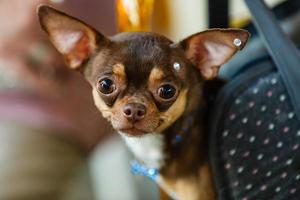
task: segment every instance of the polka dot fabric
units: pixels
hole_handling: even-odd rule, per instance
[[[281,79],[277,72],[273,72],[249,84],[242,92],[235,94],[234,99],[226,106],[227,108],[222,115],[222,122],[218,128],[218,133],[214,139],[214,143],[217,147],[212,156],[214,161],[214,170],[217,181],[217,188],[220,198],[218,199],[259,200],[300,200],[300,124],[294,112],[288,95]]]

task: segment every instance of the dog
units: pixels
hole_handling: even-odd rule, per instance
[[[42,5],[38,9],[39,20],[42,28],[48,35],[55,48],[64,56],[66,64],[70,69],[76,70],[83,74],[92,87],[92,93],[95,104],[105,118],[110,122],[112,126],[123,138],[135,156],[145,167],[136,167],[143,169],[145,173],[155,180],[172,198],[184,200],[210,200],[216,198],[209,162],[208,153],[203,128],[207,103],[204,99],[203,87],[204,83],[216,77],[221,65],[228,61],[234,54],[245,46],[249,36],[247,31],[240,29],[211,29],[194,34],[176,43],[161,35],[155,33],[145,32],[120,33],[110,37],[105,36],[82,21],[46,5]]]

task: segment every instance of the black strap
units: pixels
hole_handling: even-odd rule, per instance
[[[282,77],[286,87],[289,94],[296,113],[300,120],[300,56],[299,52],[296,47],[289,38],[287,38],[277,23],[275,18],[272,12],[268,9],[263,0],[245,0],[246,3],[252,15],[254,23],[268,50],[275,63],[278,70]]]
[[[222,28],[228,28],[229,24],[229,0],[210,0],[208,1],[209,19],[209,27],[212,28],[217,28],[215,27]]]

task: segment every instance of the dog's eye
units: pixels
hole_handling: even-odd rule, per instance
[[[112,80],[107,78],[103,78],[105,79],[102,79],[99,81],[98,88],[101,93],[106,94],[111,94],[116,88],[116,87]]]
[[[161,97],[163,99],[168,100],[175,96],[176,92],[176,88],[169,84],[164,84],[166,85],[162,85],[158,90],[158,94],[160,98]]]

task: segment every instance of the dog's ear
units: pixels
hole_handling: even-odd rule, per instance
[[[247,31],[240,29],[209,29],[209,30],[197,33],[188,37],[179,43],[180,45],[185,51],[187,58],[199,69],[202,76],[206,79],[211,79],[217,76],[220,66],[230,59],[237,51],[242,49],[245,45],[248,39],[249,35]]]
[[[68,66],[73,69],[79,69],[85,61],[89,58],[92,53],[98,46],[100,42],[104,42],[108,40],[108,39],[83,22],[77,19],[55,9],[46,5],[40,5],[37,10],[41,27],[45,30],[56,49],[63,55]]]

